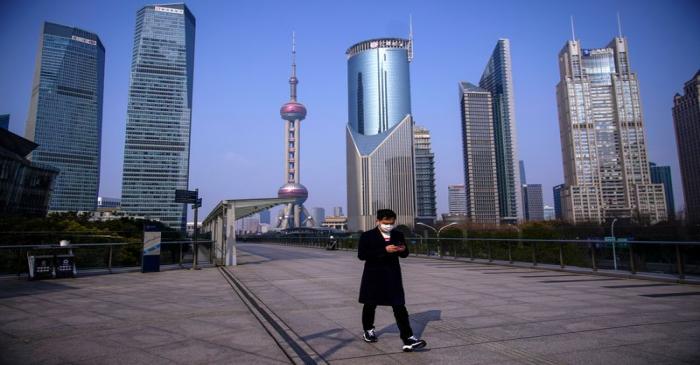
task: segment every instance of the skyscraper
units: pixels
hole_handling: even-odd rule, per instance
[[[308,197],[308,191],[300,182],[300,137],[301,121],[306,118],[307,110],[303,104],[297,102],[297,85],[299,81],[296,76],[296,55],[295,40],[293,34],[291,75],[289,79],[290,89],[290,100],[281,107],[280,114],[285,123],[285,183],[278,191],[278,198],[292,198],[296,199],[294,203],[287,204],[280,212],[277,227],[283,229],[300,227],[304,226],[311,227],[315,225],[314,217],[310,215],[303,205]]]
[[[311,208],[311,215],[313,218],[314,227],[321,227],[321,225],[325,220],[325,209],[320,207],[313,207],[315,208]]]
[[[547,205],[544,205],[543,211],[544,215],[544,220],[546,221],[550,221],[556,219],[556,217],[555,208],[551,206]]]
[[[520,180],[520,184],[522,185],[526,185],[527,183],[525,169],[525,165],[523,160],[519,160],[519,164]]]
[[[523,213],[521,205],[521,184],[519,172],[516,131],[514,97],[510,48],[510,43],[508,39],[499,39],[495,47],[479,82],[479,87],[488,90],[491,94],[493,111],[492,115],[498,186],[499,213],[502,220],[514,223],[523,218]]]
[[[342,216],[343,216],[343,211],[342,207],[338,206],[336,207],[334,207],[333,212],[334,210],[334,214],[333,215],[337,217]]]
[[[557,86],[557,95],[565,186],[562,192],[562,207],[564,219],[573,223],[588,221],[599,222],[615,218],[626,218],[645,223],[653,223],[667,219],[663,185],[651,183],[650,179],[637,76],[631,69],[626,38],[616,37],[605,48],[591,49],[582,49],[579,42],[575,40],[568,41],[559,54],[560,80]]]
[[[348,65],[348,124],[346,129],[348,206],[348,226],[350,231],[367,230],[375,226],[376,210],[385,208],[392,209],[398,214],[397,223],[412,227],[416,216],[413,137],[413,122],[411,114],[409,65],[412,59],[412,39],[383,38],[364,41],[351,46],[346,52]]]
[[[471,222],[478,223],[499,224],[501,219],[499,207],[498,183],[497,174],[492,100],[491,92],[467,82],[460,82],[461,117],[466,203],[466,213]]]
[[[9,129],[9,125],[10,115],[8,114],[3,114],[5,115],[0,115],[0,129],[4,129],[7,130]]]
[[[414,128],[414,144],[415,166],[416,190],[416,217],[417,221],[427,224],[434,224],[437,218],[436,205],[435,168],[434,154],[431,147],[431,139],[429,129],[415,125]]]
[[[271,222],[271,213],[269,209],[262,211],[259,213],[260,221],[261,224],[270,224]]]
[[[561,193],[565,186],[564,184],[560,184],[553,187],[553,197],[555,214],[555,218],[558,220],[562,220],[563,218],[561,198]]]
[[[467,207],[465,187],[464,185],[448,185],[448,206],[450,215],[467,215]]]
[[[528,221],[544,221],[544,212],[542,190],[541,184],[528,184],[522,186],[523,198],[524,203],[525,219]]]
[[[671,170],[670,166],[658,166],[654,163],[650,161],[650,178],[652,183],[658,184],[662,184],[664,186],[666,205],[667,203],[667,215],[669,219],[675,219],[675,206],[672,182]]]
[[[123,171],[122,194],[122,210],[130,215],[157,219],[172,228],[185,230],[186,208],[182,203],[175,203],[175,189],[188,189],[194,57],[195,28],[196,24],[194,16],[184,4],[146,5],[137,12],[128,105]]]
[[[523,218],[528,221],[527,214],[528,214],[527,210],[527,203],[525,195],[525,190],[527,183],[525,169],[525,165],[524,160],[519,160],[519,171],[520,179],[521,201],[521,205],[523,212]]]
[[[700,222],[700,70],[684,85],[684,95],[676,94],[674,98],[673,115],[679,159],[685,202],[686,220],[694,224]]]
[[[49,205],[49,211],[94,211],[96,207],[100,174],[103,91],[105,49],[97,35],[81,29],[44,22],[36,62],[30,105],[26,127],[26,138],[40,145],[28,156],[32,162],[51,166],[60,170]]]

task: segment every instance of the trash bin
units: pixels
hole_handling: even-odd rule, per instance
[[[54,267],[54,255],[28,255],[29,280],[46,279],[53,278],[55,274]]]
[[[71,277],[75,277],[77,273],[75,262],[75,256],[72,254],[66,254],[62,255],[55,255],[55,277],[60,278]]]
[[[331,236],[326,246],[326,250],[336,250],[337,248],[337,240],[333,237]]]

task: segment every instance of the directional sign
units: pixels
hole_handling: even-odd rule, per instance
[[[188,190],[181,190],[177,189],[179,190],[175,190],[175,202],[178,203],[182,203],[193,204],[197,202],[198,195],[198,191],[196,190],[192,191]]]
[[[619,238],[618,237],[617,242],[618,247],[625,248],[628,246],[628,239],[626,238]]]
[[[202,205],[202,198],[198,198],[196,202],[197,203],[193,203],[192,208],[192,209],[196,209],[201,207]]]

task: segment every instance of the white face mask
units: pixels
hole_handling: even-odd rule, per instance
[[[395,225],[393,224],[381,224],[380,223],[379,228],[382,232],[387,233],[391,232],[395,227]]]

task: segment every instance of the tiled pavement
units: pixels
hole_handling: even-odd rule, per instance
[[[260,244],[239,244],[239,266],[230,270],[236,281],[262,310],[268,312],[312,358],[334,364],[436,364],[700,364],[700,294],[700,287],[510,267],[409,257],[402,262],[407,301],[414,331],[428,341],[429,346],[422,352],[402,353],[390,308],[378,308],[377,318],[380,342],[366,345],[360,338],[360,310],[357,295],[362,268],[354,253]],[[249,310],[251,300],[243,300],[218,269],[211,268],[198,271],[171,271],[149,274],[131,273],[37,282],[0,279],[0,363],[23,364],[33,363],[140,364],[179,363],[194,364],[221,363],[289,363],[289,346],[283,352],[275,341],[280,341],[271,326],[261,325],[259,313]]]

